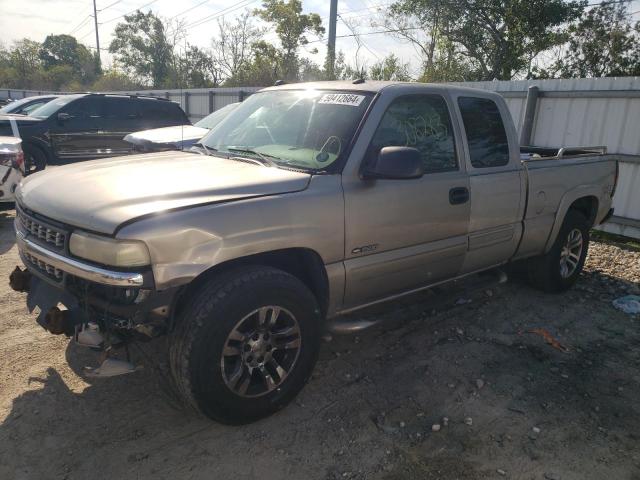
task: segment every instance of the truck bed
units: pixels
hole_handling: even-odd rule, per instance
[[[617,173],[617,165],[614,155],[606,155],[606,147],[576,147],[568,148],[522,147],[521,155],[527,186],[523,237],[516,257],[524,257],[541,253],[547,250],[556,236],[566,212],[576,199],[587,197],[597,212],[591,220],[596,225],[606,216],[609,210]]]

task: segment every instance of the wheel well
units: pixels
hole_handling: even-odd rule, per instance
[[[237,267],[250,265],[261,266],[268,266],[282,270],[298,278],[315,295],[324,318],[328,309],[329,293],[328,280],[324,263],[318,253],[310,249],[302,248],[292,248],[261,253],[230,260],[214,266],[202,273],[185,287],[180,293],[173,310],[174,318],[192,293],[196,291],[213,277]]]
[[[25,148],[30,148],[35,149],[41,152],[44,156],[47,163],[49,163],[51,159],[51,154],[49,150],[43,146],[37,144],[31,141],[28,141],[23,143],[23,151]]]
[[[570,205],[569,210],[577,211],[584,215],[588,221],[590,226],[594,225],[596,218],[598,210],[598,199],[594,196],[585,196],[587,197],[582,197],[576,200]]]

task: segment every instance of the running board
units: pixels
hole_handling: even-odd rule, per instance
[[[425,308],[433,308],[449,303],[455,299],[478,290],[490,288],[505,283],[508,279],[508,275],[502,270],[497,269],[479,273],[445,282],[426,288],[412,291],[407,293],[408,295],[425,290],[432,290],[438,294],[437,298],[428,303]],[[384,321],[384,314],[381,319],[379,315],[371,314],[356,318],[349,318],[353,315],[343,316],[339,316],[328,321],[327,330],[331,333],[337,335],[345,335],[357,333],[367,329]],[[392,301],[406,295],[397,295],[386,301]],[[383,302],[376,302],[376,304]]]

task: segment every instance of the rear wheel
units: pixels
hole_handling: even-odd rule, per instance
[[[246,267],[228,273],[212,281],[195,293],[180,316],[172,341],[170,356],[172,372],[177,388],[187,403],[214,420],[232,424],[247,423],[272,414],[290,402],[303,387],[310,376],[317,358],[320,336],[320,316],[315,297],[298,279],[285,272],[268,267]]]
[[[24,153],[25,169],[25,176],[45,169],[47,161],[46,154],[40,149],[31,145],[24,145],[23,149]]]
[[[535,287],[549,293],[563,292],[574,284],[581,272],[588,252],[590,226],[588,220],[579,212],[569,210],[552,247],[546,254],[529,260],[528,268],[529,282]]]

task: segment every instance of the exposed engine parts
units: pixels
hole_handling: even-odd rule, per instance
[[[74,334],[75,326],[69,314],[69,310],[62,310],[56,306],[50,309],[46,314],[44,318],[45,329],[55,335],[65,334],[67,336],[71,336]]]

